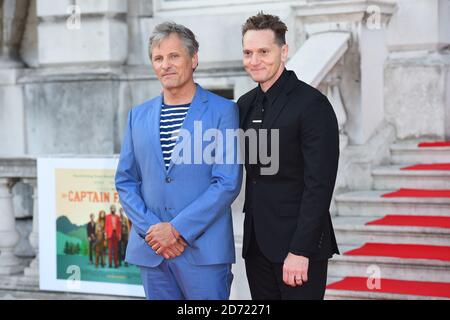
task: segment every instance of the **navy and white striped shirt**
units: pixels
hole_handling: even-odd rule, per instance
[[[169,168],[170,163],[174,146],[175,146],[178,135],[187,113],[189,108],[190,104],[176,105],[166,105],[163,103],[161,107],[160,126],[160,138],[161,144],[166,170]]]

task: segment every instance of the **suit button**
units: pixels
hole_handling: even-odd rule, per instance
[[[172,179],[170,177],[166,177],[165,181],[167,182],[165,183],[171,183]]]
[[[253,185],[256,185],[257,183],[257,181],[256,180],[252,180]]]

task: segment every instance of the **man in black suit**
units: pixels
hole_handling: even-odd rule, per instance
[[[90,221],[87,225],[87,234],[89,245],[89,264],[93,264],[93,247],[96,240],[95,230],[96,228],[96,224],[94,219],[95,217],[93,213],[91,213],[90,216]]]
[[[265,166],[260,156],[255,163],[251,163],[249,139],[245,141],[246,191],[243,253],[252,299],[323,299],[326,285],[328,261],[338,251],[329,209],[336,178],[339,154],[339,136],[337,120],[333,109],[326,97],[314,88],[296,78],[296,73],[285,69],[288,52],[285,36],[287,26],[276,16],[261,13],[249,18],[243,26],[243,61],[245,69],[258,86],[238,99],[241,128],[245,130],[253,129],[259,132],[264,128],[269,132],[278,129],[279,139],[274,142],[276,135],[268,134],[268,150],[276,150],[275,143],[279,147],[278,157],[278,172],[266,176],[262,170]]]

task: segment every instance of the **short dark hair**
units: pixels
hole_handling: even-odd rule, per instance
[[[288,29],[285,23],[281,21],[279,17],[274,15],[266,14],[261,11],[256,15],[248,18],[242,27],[242,36],[244,36],[247,31],[252,30],[272,30],[275,35],[275,40],[279,46],[286,44],[286,40],[285,35]]]

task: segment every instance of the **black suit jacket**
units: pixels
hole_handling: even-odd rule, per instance
[[[288,77],[279,96],[266,113],[262,129],[279,129],[279,171],[274,175],[261,175],[258,166],[249,166],[246,159],[246,190],[243,256],[245,259],[253,229],[261,252],[273,263],[282,263],[289,252],[308,257],[312,260],[328,259],[335,253],[339,253],[333,229],[329,208],[335,184],[339,154],[339,133],[337,121],[334,111],[327,98],[316,89],[299,80],[293,71],[288,71]],[[256,97],[257,87],[240,98],[237,103],[240,109],[240,123],[242,128]],[[269,151],[272,143],[269,138]]]
[[[95,241],[91,239],[95,239],[96,235],[95,237],[95,230],[96,224],[95,222],[92,226],[91,222],[88,222],[87,227],[87,236],[89,241]]]

